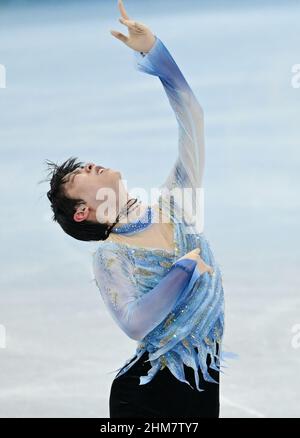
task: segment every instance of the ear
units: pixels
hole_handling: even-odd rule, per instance
[[[79,222],[83,221],[87,219],[89,215],[89,207],[85,205],[80,205],[82,206],[77,207],[76,211],[73,216],[74,220],[74,221]]]

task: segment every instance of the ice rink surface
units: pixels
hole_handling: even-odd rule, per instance
[[[59,162],[71,156],[121,170],[130,187],[154,187],[163,181],[177,153],[177,124],[159,80],[134,71],[132,51],[110,35],[110,29],[123,29],[115,2],[72,2],[6,3],[0,7],[0,63],[6,67],[6,89],[0,89],[1,213],[1,267],[0,324],[5,343],[0,350],[0,417],[107,417],[109,392],[114,373],[134,352],[136,343],[119,330],[107,312],[92,278],[91,257],[96,245],[71,240],[51,219],[51,214],[45,194],[49,185],[37,183],[45,177],[45,158]],[[292,66],[299,64],[300,6],[295,1],[275,2],[217,2],[185,1],[147,2],[127,0],[128,14],[148,25],[170,50],[204,109],[206,146],[205,196],[205,232],[223,272],[226,301],[226,322],[225,347],[239,354],[239,359],[230,361],[221,382],[221,417],[300,417],[300,341],[295,338],[300,323],[299,266],[299,240],[300,89],[292,86]],[[156,174],[151,169],[151,162],[156,163]]]

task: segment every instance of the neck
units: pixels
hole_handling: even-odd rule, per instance
[[[129,206],[124,205],[123,210],[123,214],[121,214],[117,225],[120,227],[122,224],[126,224],[134,222],[140,218],[145,212],[148,206],[147,204],[143,204],[142,202],[138,200],[137,202],[133,202],[129,203]],[[127,210],[128,207],[128,212]]]

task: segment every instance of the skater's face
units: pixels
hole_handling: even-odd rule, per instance
[[[87,163],[86,165],[81,167],[66,175],[66,181],[64,185],[64,190],[67,197],[74,199],[82,199],[85,203],[79,206],[73,216],[75,221],[89,220],[94,222],[99,221],[99,217],[96,216],[96,210],[106,198],[106,206],[108,197],[110,203],[118,199],[121,176],[120,172],[115,170],[91,163]],[[106,193],[109,196],[105,197]],[[110,222],[106,220],[103,222]]]

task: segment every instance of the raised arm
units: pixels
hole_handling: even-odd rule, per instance
[[[181,259],[173,263],[169,271],[159,282],[154,288],[145,293],[139,291],[134,274],[134,266],[126,254],[125,250],[112,242],[100,246],[94,254],[93,262],[94,276],[104,302],[114,320],[123,331],[131,338],[137,340],[141,340],[160,323],[164,320],[174,307],[178,299],[185,291],[190,289],[196,280],[201,274],[196,261],[191,259]]]
[[[170,53],[161,40],[157,36],[154,44],[148,53],[134,52],[136,68],[140,71],[159,77],[175,115],[178,123],[178,155],[174,165],[169,174],[165,182],[161,187],[166,187],[170,188],[173,186],[186,187],[190,187],[194,189],[202,187],[202,182],[204,166],[204,145],[203,112],[202,108],[190,87]]]
[[[186,80],[170,53],[160,39],[152,33],[150,29],[142,23],[134,20],[130,19],[126,11],[122,0],[117,0],[121,15],[120,22],[127,27],[129,35],[127,36],[118,31],[112,30],[112,35],[134,50],[135,63],[137,70],[159,77],[162,83],[176,117],[178,124],[178,155],[164,182],[160,187],[165,187],[170,189],[173,187],[188,187],[194,190],[202,187],[202,183],[204,166],[204,131],[203,110]]]

